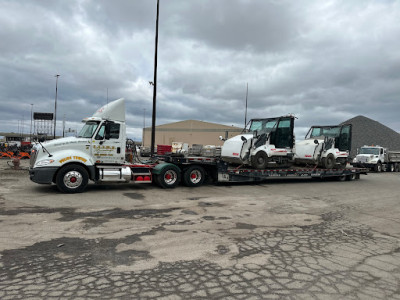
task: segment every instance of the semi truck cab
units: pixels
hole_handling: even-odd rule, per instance
[[[75,189],[79,190],[86,185],[88,180],[99,180],[104,179],[108,169],[113,169],[121,174],[120,179],[124,179],[122,167],[125,161],[125,145],[126,141],[125,114],[125,104],[124,99],[119,99],[102,107],[94,113],[92,117],[86,118],[82,121],[85,123],[77,137],[70,137],[57,139],[41,143],[39,142],[33,146],[30,164],[30,179],[35,182],[44,184],[51,183],[56,183],[60,189],[66,191]],[[97,167],[102,166],[103,172]]]

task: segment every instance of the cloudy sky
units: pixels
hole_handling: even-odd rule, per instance
[[[378,121],[400,133],[400,2],[387,0],[317,0],[160,0],[157,114],[157,124],[193,119],[230,125],[243,126],[247,82],[249,87],[248,100],[248,118],[273,117],[291,113],[296,114],[296,134],[301,137],[312,124],[336,124],[358,115],[363,115]],[[107,102],[107,89],[109,101],[122,97],[126,98],[128,135],[140,141],[145,116],[146,127],[151,125],[152,89],[149,81],[153,81],[156,0],[54,0],[20,1],[0,0],[0,131],[23,131],[29,134],[31,103],[35,112],[53,112],[56,80],[54,74],[60,74],[58,83],[57,134],[61,134],[64,114],[67,128],[80,129],[82,118],[92,115],[95,110]]]

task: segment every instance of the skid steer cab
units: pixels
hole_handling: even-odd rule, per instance
[[[242,134],[229,139],[225,141],[222,147],[221,156],[223,160],[232,163],[242,165],[248,165],[258,169],[264,169],[270,167],[286,166],[293,158],[294,139],[294,116],[289,115],[274,118],[256,119],[252,119]]]
[[[312,126],[305,137],[305,140],[296,143],[295,159],[295,163],[300,165],[305,164],[310,164],[317,165],[320,167],[328,169],[337,168],[345,168],[348,161],[351,148],[351,124],[343,124],[345,125],[329,126]]]

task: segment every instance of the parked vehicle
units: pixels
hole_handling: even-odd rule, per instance
[[[338,168],[342,168],[346,167],[351,147],[351,124],[344,124],[346,125],[330,126],[312,126],[306,135],[305,140],[296,142],[296,146],[294,159],[296,164],[310,164],[319,166],[327,169]]]
[[[221,157],[224,161],[235,164],[251,166],[257,169],[264,169],[270,166],[277,166],[288,165],[288,163],[293,157],[294,135],[294,116],[282,116],[282,117],[263,119],[251,119],[249,129],[244,133],[229,139],[225,141],[222,147]]]
[[[377,172],[387,171],[390,172],[400,172],[400,151],[389,151],[385,148],[377,145],[375,146],[367,146],[365,145],[358,150],[358,154],[353,160],[351,164],[355,167],[359,167],[368,168]]]
[[[119,99],[108,104],[99,109],[92,117],[84,119],[85,124],[77,137],[68,137],[36,144],[33,148],[30,163],[30,179],[35,182],[44,184],[55,183],[60,191],[67,193],[73,193],[82,192],[91,180],[97,183],[108,182],[155,183],[164,188],[173,188],[182,182],[188,186],[194,187],[202,185],[207,176],[217,182],[229,182],[260,181],[270,178],[329,178],[333,177],[342,180],[358,179],[365,170],[356,168],[339,170],[333,170],[310,168],[282,168],[268,169],[255,169],[250,167],[242,168],[218,156],[204,156],[164,155],[153,161],[130,163],[125,160],[126,143],[125,122],[125,103],[123,99]],[[260,127],[255,127],[252,122],[253,134],[243,136],[248,141],[256,138],[253,145],[267,149],[266,143],[261,145],[255,144],[260,140],[271,141],[270,145],[280,145],[281,149],[291,148],[292,141],[280,141],[283,136],[292,138],[293,120],[292,116],[274,119],[258,120],[264,126],[263,122],[275,122],[266,126],[270,131],[259,131]]]

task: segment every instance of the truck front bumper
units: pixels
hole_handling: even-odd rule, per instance
[[[40,168],[30,168],[29,171],[30,176],[30,180],[36,183],[43,184],[48,184],[53,182],[53,180],[54,176],[58,169],[58,167],[42,167]]]
[[[372,169],[375,168],[376,164],[366,163],[351,163],[352,166],[358,168],[368,168]]]

